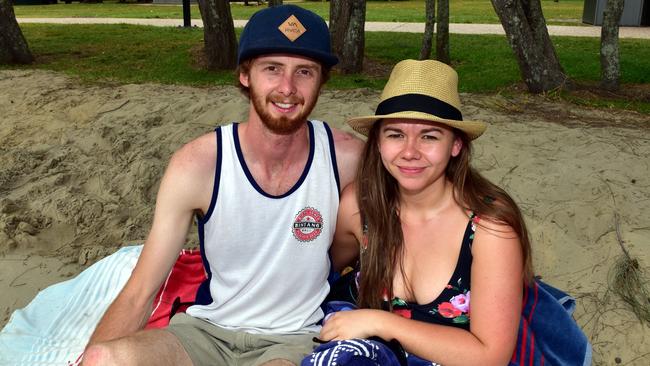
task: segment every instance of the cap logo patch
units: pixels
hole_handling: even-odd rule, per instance
[[[306,30],[297,18],[293,15],[286,19],[278,28],[289,40],[293,42],[303,34]]]

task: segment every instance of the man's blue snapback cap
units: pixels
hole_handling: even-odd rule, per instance
[[[248,59],[265,54],[280,53],[294,54],[308,57],[317,60],[325,66],[330,67],[338,63],[338,59],[331,51],[329,30],[324,20],[316,14],[303,8],[293,5],[280,5],[282,6],[270,7],[256,12],[249,20],[240,36],[238,55],[238,64]]]

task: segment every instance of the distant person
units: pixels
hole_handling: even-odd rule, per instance
[[[358,298],[354,298],[361,310],[335,312],[324,324],[319,337],[323,341],[378,337],[386,341],[397,340],[408,355],[408,364],[477,365],[508,365],[517,341],[524,285],[532,282],[531,250],[524,221],[518,207],[508,194],[479,174],[470,164],[471,142],[486,130],[485,122],[463,120],[457,85],[457,74],[452,68],[438,61],[404,60],[395,66],[381,96],[375,115],[350,119],[348,123],[354,130],[368,136],[356,182],[345,189],[341,199],[333,250],[332,264],[338,269],[351,264],[360,253],[360,273],[351,282],[358,281]]]
[[[328,28],[323,18],[294,4],[263,9],[253,15],[241,35],[238,56],[240,86],[250,99],[248,121],[223,126],[190,142],[174,153],[160,184],[152,227],[139,260],[130,279],[97,326],[84,355],[84,365],[192,365],[295,365],[314,348],[313,337],[318,334],[323,313],[319,306],[329,291],[327,280],[330,267],[328,252],[334,233],[340,189],[352,181],[363,144],[359,139],[330,127],[324,122],[306,120],[317,101],[319,93],[337,59],[331,52]],[[198,223],[201,250],[208,279],[200,288],[196,304],[183,313],[175,315],[167,329],[142,331],[151,312],[152,300],[178,256],[194,216]]]

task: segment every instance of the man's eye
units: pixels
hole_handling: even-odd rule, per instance
[[[437,140],[438,138],[437,136],[431,135],[423,135],[422,139],[423,138],[425,140]]]
[[[302,69],[298,71],[298,75],[299,74],[303,76],[310,76],[312,75],[312,71],[308,69]]]

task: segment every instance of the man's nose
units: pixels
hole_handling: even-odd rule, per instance
[[[288,96],[296,93],[296,88],[293,75],[292,73],[290,73],[282,75],[279,86],[278,87],[278,92],[282,94],[283,95]]]

